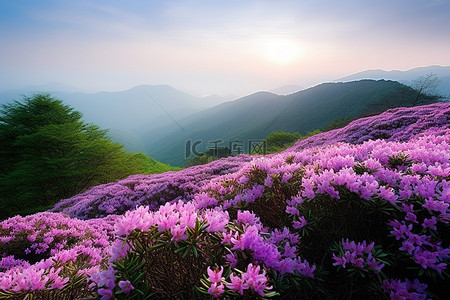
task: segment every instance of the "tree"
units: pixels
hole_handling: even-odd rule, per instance
[[[429,74],[420,76],[416,79],[412,81],[410,86],[404,85],[403,84],[398,88],[388,92],[378,101],[368,104],[368,109],[367,116],[378,114],[388,109],[399,107],[407,107],[430,104],[442,101],[444,97],[437,91],[440,81],[436,74],[431,73]]]
[[[217,147],[219,148],[210,149],[207,151],[194,156],[194,157],[187,162],[187,166],[191,166],[200,165],[206,164],[218,159],[227,157],[232,155],[232,151],[227,147]]]
[[[412,88],[416,91],[416,95],[412,102],[412,106],[426,104],[431,101],[432,102],[437,102],[444,97],[437,92],[437,88],[440,83],[440,81],[436,74],[431,73],[423,76],[420,76],[416,79],[412,81]]]
[[[107,130],[101,130],[95,125],[86,123],[81,120],[82,114],[47,94],[38,94],[31,97],[25,97],[23,101],[2,105],[0,112],[0,218],[5,218],[17,213],[31,213],[48,208],[61,199],[70,197],[85,190],[91,186],[116,180],[137,173],[146,173],[143,154],[135,154],[126,152],[122,145],[112,142],[107,135]]]
[[[357,117],[351,116],[347,116],[345,117],[336,119],[320,130],[324,132],[344,127],[354,120],[358,118]]]
[[[292,145],[299,139],[302,137],[298,132],[296,133],[289,133],[281,131],[275,131],[277,132],[273,132],[267,136],[264,140],[267,144],[267,148],[275,150],[281,149],[281,150],[286,148]]]

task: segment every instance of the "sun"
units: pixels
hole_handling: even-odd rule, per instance
[[[295,61],[300,58],[302,54],[302,50],[300,45],[295,41],[285,38],[267,38],[262,41],[262,53],[265,58],[266,59],[274,63],[281,64],[286,64],[291,63]]]

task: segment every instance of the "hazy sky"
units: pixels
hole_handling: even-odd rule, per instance
[[[197,95],[216,94],[229,94],[242,95],[258,90],[268,90],[286,84],[297,84],[305,87],[368,69],[403,70],[429,65],[450,65],[450,1],[431,0],[323,1],[318,0],[292,1],[244,1],[240,0],[204,1],[133,1],[96,1],[0,0],[0,90],[53,82],[59,82],[91,90],[120,90],[141,84],[168,84]]]

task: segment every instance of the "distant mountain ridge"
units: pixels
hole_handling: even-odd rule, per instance
[[[55,83],[4,92],[0,92],[0,104],[22,99],[22,95],[30,96],[34,92],[48,92],[83,113],[85,120],[110,130],[109,134],[114,141],[125,144],[127,150],[135,152],[143,151],[159,160],[176,165],[181,165],[185,158],[185,143],[190,139],[203,140],[201,150],[208,151],[208,142],[219,139],[223,140],[222,147],[233,140],[258,140],[277,130],[305,132],[326,126],[336,119],[373,113],[373,107],[367,107],[368,103],[387,101],[388,94],[404,86],[390,80],[397,80],[407,84],[418,76],[433,73],[441,77],[441,89],[448,85],[448,91],[444,95],[450,94],[450,67],[430,66],[403,71],[370,70],[347,76],[337,80],[346,84],[326,83],[307,89],[290,93],[302,87],[295,85],[287,85],[268,92],[260,92],[231,101],[232,97],[209,96],[203,97],[196,97],[166,85],[142,85],[124,91],[88,93],[77,91],[77,88]],[[387,78],[376,84],[371,80],[364,80],[357,83],[350,83],[363,78]]]
[[[128,151],[143,151],[142,143],[136,135],[136,131],[145,131],[151,128],[162,128],[171,124],[175,124],[181,119],[198,112],[216,105],[226,100],[219,97],[213,98],[201,98],[190,95],[167,85],[143,85],[119,92],[98,92],[94,93],[72,92],[65,92],[53,89],[59,87],[54,85],[40,86],[8,91],[0,93],[0,104],[23,99],[23,95],[30,96],[35,93],[42,92],[49,92],[55,97],[60,99],[67,104],[82,112],[84,120],[95,124],[105,129],[111,129],[110,135],[115,141],[124,143]]]
[[[409,85],[414,80],[420,76],[424,76],[432,73],[437,75],[441,82],[437,90],[445,96],[450,95],[450,66],[439,66],[435,65],[433,66],[419,67],[404,71],[394,70],[390,71],[386,71],[381,69],[372,70],[368,70],[360,72],[334,80],[337,82],[345,82],[365,79],[369,79],[380,80],[380,79],[391,80],[397,81]]]
[[[287,84],[289,85],[284,85],[271,90],[268,92],[274,93],[280,95],[287,95],[292,94],[296,92],[300,91],[304,88],[300,86],[292,84]]]
[[[201,141],[196,150],[205,151],[212,147],[214,141],[221,141],[220,146],[231,146],[230,141],[243,141],[246,147],[250,141],[259,141],[274,131],[298,132],[303,133],[327,126],[334,120],[347,117],[358,117],[382,111],[394,101],[395,92],[403,88],[412,93],[412,89],[394,81],[378,80],[362,80],[362,81],[343,83],[326,83],[286,96],[282,96],[267,92],[260,92],[229,102],[214,107],[182,120],[184,126],[182,131],[172,126],[172,131],[167,131],[160,140],[152,139],[152,132],[143,136],[146,152],[157,160],[179,166],[183,163],[187,155],[186,150],[187,141]],[[383,103],[387,105],[380,110],[371,104]]]

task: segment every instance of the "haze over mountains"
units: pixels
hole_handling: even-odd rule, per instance
[[[274,131],[298,132],[304,133],[325,127],[335,120],[348,117],[352,118],[369,114],[380,112],[400,100],[397,92],[403,89],[407,89],[407,93],[413,99],[414,92],[409,88],[397,82],[381,80],[364,80],[346,83],[326,83],[286,96],[282,96],[266,92],[261,92],[229,102],[224,103],[184,119],[182,123],[187,124],[182,130],[172,127],[172,132],[167,131],[160,140],[145,143],[146,152],[157,160],[175,165],[181,165],[186,157],[186,140],[201,141],[196,150],[205,151],[214,147],[214,141],[221,141],[218,146],[233,148],[236,143],[229,144],[233,141],[240,141],[242,146],[249,152],[251,147],[249,143],[259,141]],[[149,138],[153,136],[150,132],[144,136]]]
[[[22,89],[0,92],[0,104],[22,99],[22,95],[30,95],[34,92],[50,92],[54,96],[83,113],[84,119],[110,131],[112,139],[125,145],[127,150],[137,152],[142,151],[163,162],[181,166],[185,161],[187,140],[201,140],[202,144],[196,150],[205,151],[212,145],[207,142],[222,141],[218,146],[229,146],[229,142],[235,140],[243,141],[247,149],[249,140],[260,140],[272,132],[279,130],[303,133],[326,126],[334,120],[347,117],[355,117],[373,113],[382,108],[386,108],[390,101],[398,101],[399,95],[394,95],[397,90],[406,88],[398,82],[365,80],[357,82],[352,81],[364,79],[383,79],[394,80],[407,84],[421,76],[432,73],[436,74],[441,81],[440,92],[445,95],[450,94],[450,67],[431,66],[404,71],[369,70],[344,77],[335,81],[348,83],[326,83],[302,91],[299,85],[287,85],[268,92],[260,92],[232,101],[231,97],[210,96],[201,98],[193,96],[166,85],[142,85],[124,91],[88,93],[74,87],[55,83],[43,86],[35,86]]]
[[[0,93],[0,104],[22,99],[24,94],[28,96],[38,92],[49,92],[55,97],[61,99],[65,103],[82,112],[84,120],[91,122],[101,127],[110,129],[110,135],[114,140],[125,144],[127,149],[131,151],[143,151],[142,143],[135,133],[145,131],[151,128],[157,131],[161,128],[175,124],[181,119],[200,111],[216,105],[226,100],[226,98],[212,96],[203,98],[195,97],[166,85],[142,85],[124,91],[114,92],[101,92],[93,93],[71,92],[62,85],[47,85],[43,86],[35,86],[17,90],[13,90]],[[60,86],[64,91],[56,90]]]

